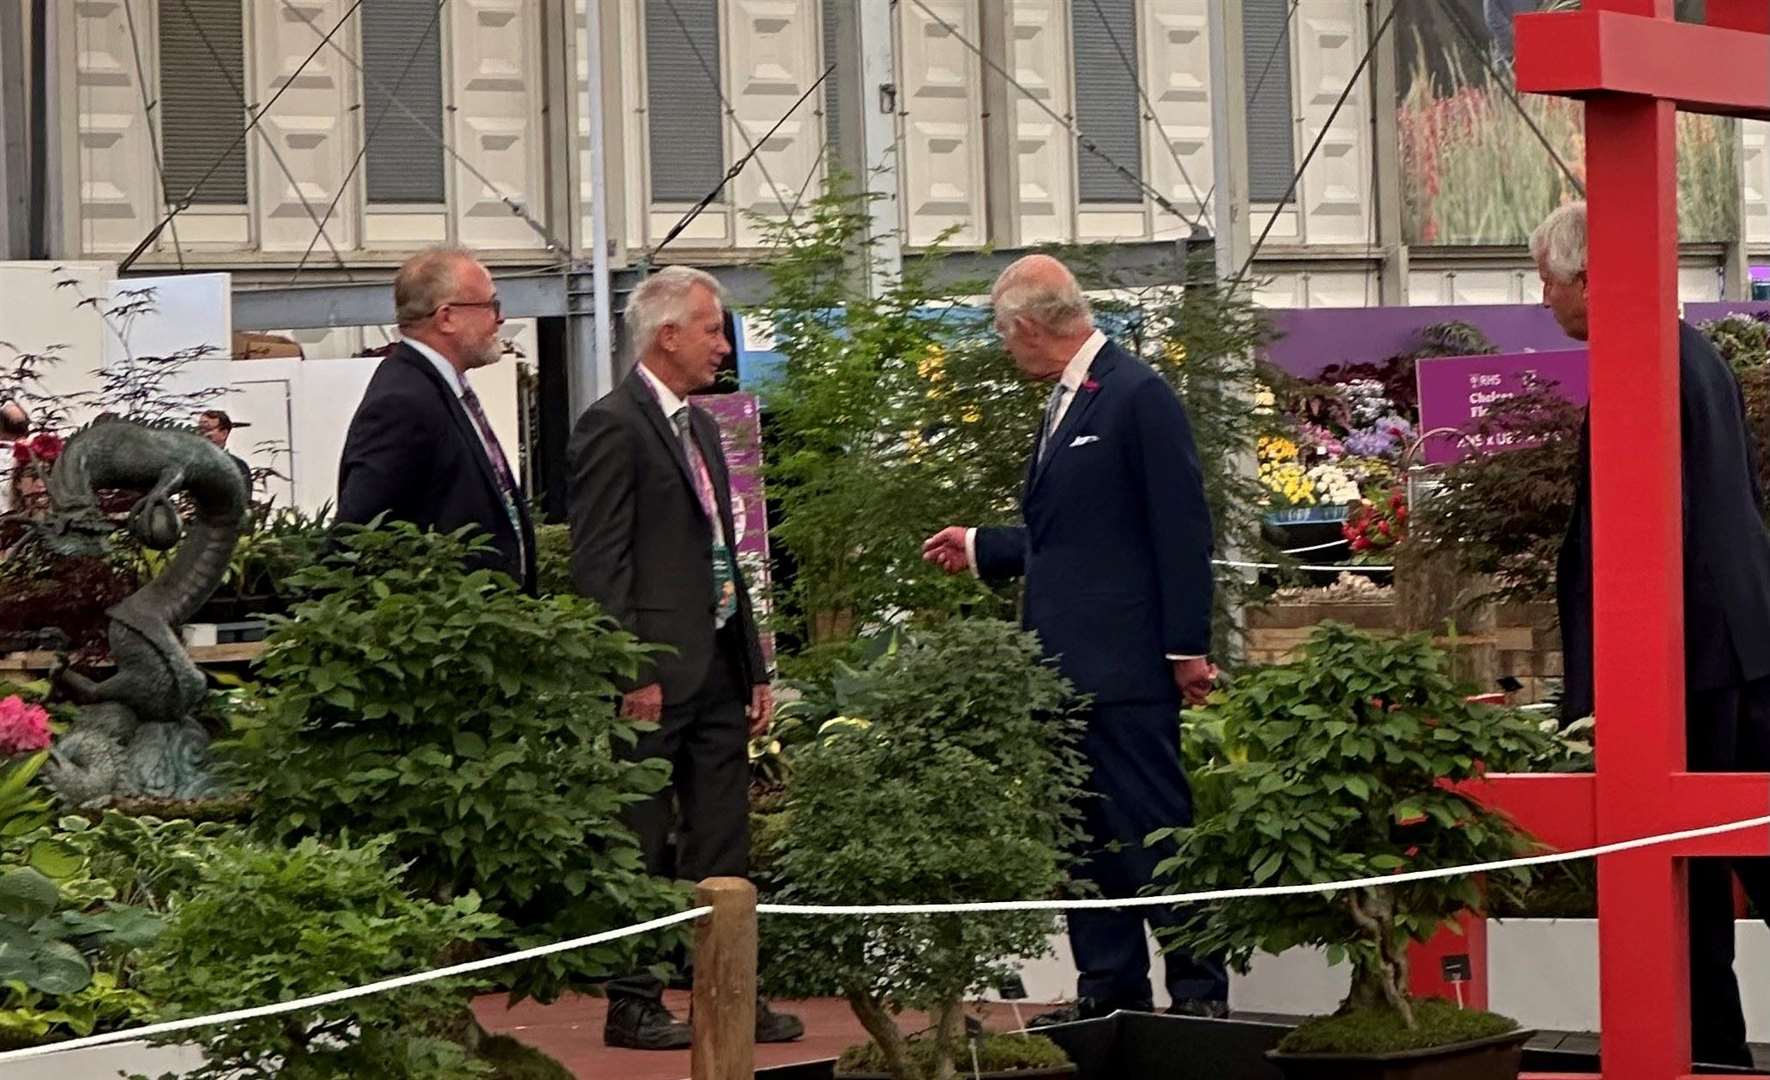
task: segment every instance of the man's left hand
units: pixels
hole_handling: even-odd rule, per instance
[[[749,734],[751,738],[760,737],[768,731],[771,723],[773,706],[771,684],[764,683],[753,686],[751,702],[745,713],[749,723]]]
[[[1196,707],[1204,705],[1219,671],[1206,657],[1172,660],[1175,682],[1187,706]]]

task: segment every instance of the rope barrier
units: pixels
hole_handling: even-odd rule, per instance
[[[1286,564],[1224,560],[1212,560],[1215,565],[1224,566],[1241,569],[1290,569],[1304,571],[1317,571],[1328,572],[1335,571],[1359,573],[1386,572],[1393,570],[1393,566],[1389,564],[1335,564],[1327,565],[1305,564],[1291,566]]]
[[[1276,896],[1303,895],[1397,885],[1426,880],[1567,862],[1770,826],[1770,814],[1712,826],[1684,830],[1569,851],[1332,882],[1210,890],[1128,898],[866,905],[807,905],[763,903],[756,906],[757,915],[812,916],[873,916],[1121,909]],[[201,1027],[240,1022],[319,1007],[369,995],[471,973],[635,935],[698,919],[713,912],[711,906],[702,906],[632,926],[439,969],[410,974],[342,990],[269,1005],[159,1023],[44,1045],[0,1052],[0,1064],[120,1042],[131,1042]]]
[[[632,936],[697,919],[712,912],[711,906],[701,906],[640,924],[465,963],[392,978],[355,987],[273,1004],[159,1023],[0,1053],[0,1064],[120,1042],[131,1042],[206,1026],[235,1023],[309,1009],[555,954]]]

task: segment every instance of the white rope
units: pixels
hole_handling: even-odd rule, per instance
[[[405,975],[338,991],[263,1006],[176,1020],[0,1053],[0,1064],[9,1062],[120,1042],[131,1042],[201,1027],[234,1023],[310,1009],[450,977],[463,975],[641,934],[699,918],[712,912],[711,906],[703,906],[635,925],[443,968]]]
[[[1285,564],[1252,562],[1229,560],[1212,560],[1215,565],[1246,569],[1290,569],[1306,571],[1380,572],[1393,571],[1393,566],[1388,564],[1369,564],[1303,565],[1289,566]]]
[[[1283,549],[1280,553],[1286,555],[1302,554],[1346,545],[1350,542],[1343,538],[1309,546],[1287,549]]]
[[[1093,910],[1159,906],[1273,896],[1299,895],[1398,885],[1418,881],[1570,861],[1770,826],[1770,815],[1723,824],[1607,844],[1579,850],[1334,882],[1212,890],[1168,895],[1094,899],[920,904],[828,905],[758,904],[758,914],[835,916],[912,915],[1022,911]]]

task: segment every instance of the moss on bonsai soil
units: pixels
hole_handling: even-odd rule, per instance
[[[1417,1027],[1410,1030],[1404,1026],[1400,1014],[1389,1008],[1364,1009],[1311,1020],[1295,1029],[1278,1044],[1278,1051],[1285,1053],[1377,1054],[1430,1049],[1491,1037],[1517,1030],[1518,1022],[1500,1015],[1478,1010],[1462,1009],[1443,999],[1415,999],[1412,1004]]]
[[[1067,1054],[1047,1037],[1034,1035],[985,1034],[978,1048],[977,1066],[985,1073],[1054,1068],[1070,1064]],[[884,1057],[872,1042],[846,1049],[839,1058],[837,1069],[844,1072],[886,1072]],[[933,1040],[919,1037],[909,1042],[911,1058],[925,1076],[933,1076]],[[962,1044],[957,1055],[961,1077],[971,1077],[969,1049]]]

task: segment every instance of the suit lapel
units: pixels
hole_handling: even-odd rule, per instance
[[[1049,449],[1041,454],[1042,444],[1036,447],[1032,474],[1027,487],[1027,496],[1031,495],[1058,455],[1066,449],[1073,436],[1095,404],[1101,392],[1100,386],[1116,366],[1115,347],[1109,340],[1094,358],[1082,387],[1078,388],[1057,429],[1052,433]]]
[[[504,500],[503,491],[489,457],[486,447],[454,386],[450,386],[427,358],[408,346],[402,345],[399,355],[428,378],[441,394],[458,433],[475,451],[471,456],[478,462],[480,475],[489,488],[496,502],[502,504]],[[513,497],[520,503],[520,493],[514,493]]]
[[[652,389],[643,382],[644,376],[636,368],[627,380],[628,392],[656,435],[662,442],[666,451],[677,466],[681,478],[689,487],[691,494],[695,492],[695,482],[684,451],[671,422],[664,416],[661,403]],[[693,411],[691,405],[691,432],[693,429]]]

